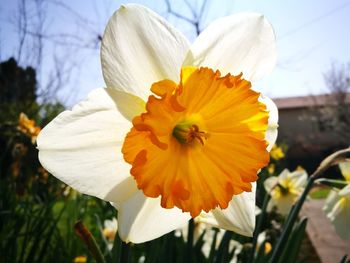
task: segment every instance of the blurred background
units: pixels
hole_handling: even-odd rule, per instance
[[[12,0],[0,0],[0,128],[1,222],[2,251],[6,251],[7,259],[17,255],[13,262],[36,262],[53,260],[57,262],[70,262],[85,251],[83,245],[78,242],[71,226],[76,218],[85,219],[108,251],[108,237],[100,234],[104,227],[104,220],[113,218],[116,214],[109,205],[89,197],[82,197],[72,189],[58,182],[41,167],[37,159],[35,139],[40,129],[59,113],[85,98],[90,90],[104,86],[100,62],[100,44],[104,29],[110,16],[122,5],[130,1],[90,0]],[[278,57],[276,68],[271,75],[254,84],[253,88],[272,98],[278,106],[280,115],[278,144],[282,147],[285,158],[283,166],[293,170],[300,164],[310,173],[326,155],[350,144],[350,0],[338,0],[281,1],[273,0],[158,0],[154,1],[132,1],[147,6],[165,18],[187,36],[192,41],[213,19],[243,11],[251,11],[263,13],[274,27],[277,41]],[[329,177],[341,177],[339,170],[335,168],[329,173]],[[48,249],[55,250],[50,254],[46,254]],[[55,258],[59,254],[63,258]],[[75,236],[71,241],[68,237]]]

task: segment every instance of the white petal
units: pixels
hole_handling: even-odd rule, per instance
[[[269,193],[278,183],[279,179],[277,178],[279,177],[274,176],[267,178],[264,182],[264,186],[265,190]]]
[[[339,191],[339,195],[345,197],[347,197],[350,201],[350,183],[348,184],[343,188]]]
[[[278,131],[278,109],[274,102],[270,99],[264,95],[260,95],[259,100],[261,102],[265,104],[268,112],[269,112],[268,127],[267,132],[266,130],[265,138],[268,143],[267,150],[270,151],[275,143],[277,139]]]
[[[293,187],[302,192],[306,185],[308,176],[306,171],[295,171],[290,174],[290,179],[293,186]]]
[[[256,184],[254,183],[252,188],[252,192],[244,192],[241,194],[233,196],[232,200],[230,202],[228,208],[222,210],[217,208],[208,213],[201,213],[198,219],[201,222],[213,225],[213,226],[236,232],[236,233],[247,236],[252,236],[255,226],[255,198]]]
[[[131,4],[120,7],[111,18],[107,26],[102,40],[101,55],[103,74],[107,87],[126,91],[147,100],[152,83],[165,79],[170,79],[177,82],[179,81],[181,65],[189,48],[189,44],[186,38],[178,31],[174,28],[164,19],[149,9],[139,5]]]
[[[105,89],[108,94],[113,100],[118,110],[124,117],[125,118],[131,122],[134,117],[139,115],[144,112],[145,112],[145,107],[146,103],[140,98],[136,96],[129,93],[110,88],[106,88],[108,89]]]
[[[259,79],[271,72],[275,65],[276,61],[276,47],[274,31],[272,27],[266,19],[261,14],[251,13],[241,13],[219,19],[210,24],[199,36],[195,41],[191,47],[191,52],[187,55],[184,65],[205,66],[215,69],[219,69],[223,75],[229,72],[236,75],[242,72],[245,79],[252,81]]]
[[[298,196],[290,193],[289,194],[279,197],[281,198],[275,199],[271,198],[269,203],[268,206],[268,211],[270,211],[272,207],[276,206],[279,213],[283,215],[288,215],[288,214],[290,211]]]
[[[290,171],[288,169],[285,169],[278,175],[278,179],[279,183],[285,184],[283,183],[287,180],[289,180]]]
[[[350,185],[348,185],[337,193],[332,191],[327,198],[326,203],[323,209],[327,215],[327,216],[332,222],[337,233],[341,238],[346,239],[350,239],[350,230],[349,226],[350,216]]]
[[[350,237],[350,230],[349,226],[350,218],[350,202],[348,202],[348,203],[339,213],[332,221],[336,231],[339,236],[343,239],[349,239]]]
[[[327,197],[325,204],[323,208],[323,211],[327,214],[328,214],[332,211],[333,207],[337,202],[339,199],[338,193],[334,191],[330,191],[330,192]]]
[[[56,177],[80,192],[91,195],[110,201],[119,202],[128,198],[137,190],[134,180],[129,173],[130,167],[123,159],[121,149],[125,135],[130,129],[131,123],[120,114],[115,103],[108,94],[106,89],[97,89],[90,93],[86,100],[73,107],[72,111],[65,111],[59,115],[42,130],[38,137],[37,141],[39,152],[39,159],[42,165],[51,173]]]
[[[120,237],[124,242],[140,243],[155,239],[184,225],[191,218],[189,213],[183,213],[179,208],[165,209],[160,206],[160,198],[149,198],[145,196],[142,191],[138,191],[135,195],[121,205],[117,206],[118,212],[118,229]]]
[[[347,162],[343,162],[339,164],[339,169],[340,167],[341,172],[344,177],[346,181],[350,182],[350,161],[345,161]]]

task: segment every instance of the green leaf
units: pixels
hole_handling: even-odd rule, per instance
[[[310,192],[309,197],[313,199],[325,199],[328,195],[330,191],[330,189],[321,188]]]
[[[344,180],[339,180],[323,178],[322,179],[318,179],[316,182],[333,188],[342,189],[344,187],[348,184],[348,182]]]
[[[303,239],[305,234],[305,231],[307,223],[307,218],[303,218],[297,225],[292,232],[290,236],[282,254],[278,262],[283,263],[292,263],[296,262],[297,258],[301,245]]]
[[[214,231],[214,234],[212,242],[210,251],[208,261],[210,262],[214,262],[215,254],[216,250],[216,246],[217,238],[219,231],[220,230],[216,228],[212,228],[211,231]]]
[[[230,261],[228,257],[229,257],[229,245],[233,235],[233,232],[229,231],[226,231],[222,239],[218,249],[217,254],[216,262],[219,263],[229,262]]]

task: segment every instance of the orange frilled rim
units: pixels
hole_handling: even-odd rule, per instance
[[[161,197],[161,206],[165,208],[179,207],[184,212],[190,212],[192,217],[196,217],[202,211],[206,212],[217,207],[226,209],[233,196],[252,189],[251,183],[257,181],[257,172],[269,163],[269,155],[266,149],[265,133],[267,129],[268,119],[268,113],[265,105],[258,100],[260,94],[252,90],[250,82],[241,78],[241,75],[233,76],[229,74],[221,77],[220,72],[207,68],[199,68],[187,67],[182,69],[181,80],[179,85],[169,80],[163,80],[152,85],[151,90],[155,95],[150,95],[146,107],[146,112],[133,119],[133,127],[126,137],[122,150],[125,160],[132,165],[131,173],[137,183],[138,188],[142,190],[147,197]]]

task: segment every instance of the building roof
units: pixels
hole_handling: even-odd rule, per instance
[[[286,98],[277,98],[273,99],[273,100],[279,109],[305,108],[315,106],[319,106],[332,105],[337,104],[337,101],[340,101],[335,98],[334,94],[321,94],[323,95],[307,96],[290,97]],[[344,103],[349,104],[350,104],[350,93],[346,93]],[[344,97],[343,93],[340,97]]]

